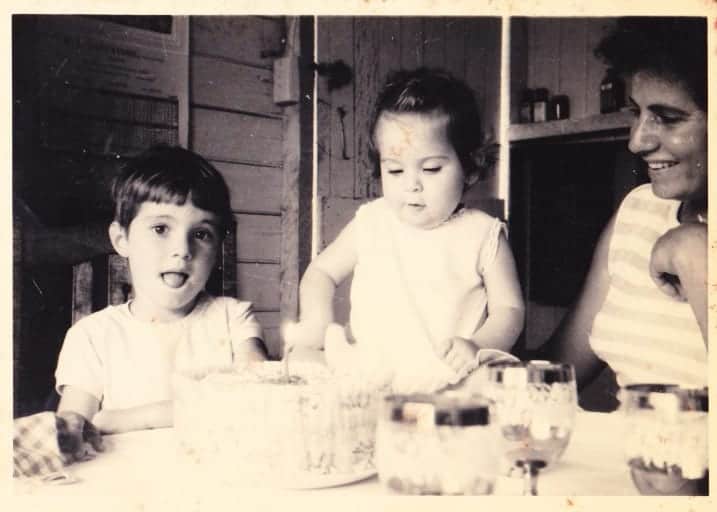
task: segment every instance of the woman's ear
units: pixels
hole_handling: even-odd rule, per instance
[[[117,221],[113,221],[109,227],[109,237],[113,247],[120,256],[127,257],[128,255],[128,249],[127,230],[120,225]]]
[[[480,172],[477,168],[475,171],[465,176],[465,185],[466,189],[472,186],[479,180],[480,176]]]

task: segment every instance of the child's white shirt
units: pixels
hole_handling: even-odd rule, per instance
[[[213,297],[203,293],[192,311],[186,317],[174,322],[151,322],[138,319],[130,312],[129,303],[107,307],[80,320],[68,330],[61,350],[55,375],[57,392],[61,394],[63,386],[70,385],[95,396],[100,402],[103,409],[123,409],[172,399],[172,376],[175,371],[191,372],[195,374],[218,368],[232,367],[236,347],[250,338],[262,338],[262,330],[253,313],[251,303],[227,297]]]
[[[394,390],[413,391],[411,382],[454,382],[457,378],[455,372],[434,352],[433,343],[456,336],[470,339],[484,323],[488,313],[487,293],[482,274],[495,261],[500,233],[505,231],[505,225],[499,220],[479,210],[463,209],[441,225],[429,230],[415,228],[400,222],[390,210],[384,199],[380,198],[360,207],[355,216],[357,259],[351,287],[351,329],[364,358],[364,363],[392,378]]]

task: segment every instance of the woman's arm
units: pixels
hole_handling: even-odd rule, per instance
[[[653,247],[650,264],[650,273],[656,284],[668,295],[685,300],[690,304],[706,345],[708,341],[707,314],[707,300],[708,296],[707,279],[708,267],[707,263],[708,241],[707,225],[699,223],[686,223],[668,231],[659,238]]]
[[[354,268],[357,260],[355,242],[355,232],[354,221],[351,221],[342,231],[335,240],[310,263],[302,278],[299,291],[300,307],[300,323],[291,329],[293,340],[287,340],[294,344],[319,348],[323,346],[325,329],[333,320],[333,301],[336,287],[350,275]]]
[[[594,379],[604,367],[604,363],[595,354],[590,346],[589,337],[594,319],[604,302],[609,288],[608,261],[608,254],[615,221],[613,217],[604,230],[596,246],[591,265],[580,295],[572,308],[564,318],[552,337],[531,356],[535,358],[545,359],[572,364],[575,368],[578,384],[581,388]]]
[[[173,401],[163,401],[125,409],[111,410],[101,410],[94,415],[91,422],[104,434],[111,434],[137,430],[167,427],[173,426]]]
[[[496,255],[494,260],[484,272],[483,277],[487,291],[488,307],[488,316],[484,324],[473,337],[473,342],[480,348],[493,348],[507,351],[511,349],[524,327],[524,320],[525,308],[515,262],[512,252],[504,234],[500,232]]]

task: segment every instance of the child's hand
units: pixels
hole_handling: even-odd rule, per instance
[[[476,365],[475,359],[478,348],[475,344],[465,338],[457,337],[452,337],[444,342],[435,349],[437,353],[459,376],[463,377],[472,371]]]
[[[85,460],[89,453],[85,443],[89,443],[92,448],[97,452],[105,451],[99,430],[89,421],[79,414],[69,411],[63,411],[56,414],[56,424],[58,440],[58,444],[62,453],[67,455],[74,461]]]
[[[318,349],[323,348],[326,325],[302,321],[300,322],[293,322],[285,324],[282,329],[282,335],[285,344],[284,349],[285,354],[290,347],[305,347]]]
[[[329,367],[335,370],[345,370],[356,364],[356,357],[354,348],[348,339],[348,334],[345,328],[338,324],[332,323],[327,327],[325,337],[324,347],[327,363]]]

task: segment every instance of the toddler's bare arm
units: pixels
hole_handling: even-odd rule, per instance
[[[333,310],[333,303],[336,287],[350,275],[356,263],[355,236],[353,222],[347,225],[333,242],[313,260],[302,277],[300,288],[300,323],[292,329],[296,344],[318,348],[322,348],[326,327],[334,321]]]
[[[505,236],[501,234],[499,237],[497,251],[494,260],[484,272],[483,276],[486,287],[488,299],[488,316],[484,324],[473,337],[473,342],[480,348],[489,348],[509,351],[522,331],[524,324],[524,303],[513,255]]]

